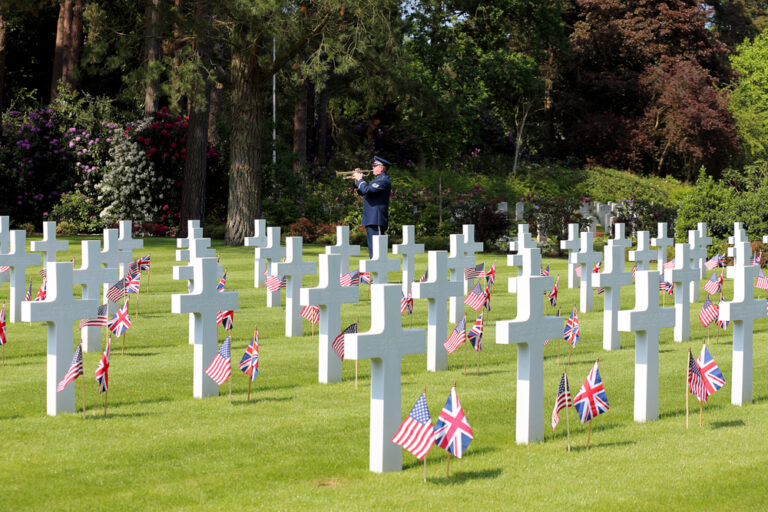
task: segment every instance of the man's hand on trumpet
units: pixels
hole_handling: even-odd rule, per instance
[[[352,175],[355,182],[362,179],[363,178],[363,174],[359,168],[356,168]]]

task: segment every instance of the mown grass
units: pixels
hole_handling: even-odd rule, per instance
[[[767,327],[763,319],[755,326],[754,403],[740,407],[730,405],[731,328],[709,347],[729,383],[704,406],[703,426],[699,428],[695,398],[692,403],[691,429],[685,430],[686,353],[689,346],[697,353],[707,333],[696,321],[700,305],[691,306],[692,342],[673,343],[671,329],[663,330],[660,351],[660,420],[643,424],[633,422],[634,336],[623,333],[621,351],[602,351],[602,299],[596,296],[594,313],[581,314],[582,336],[568,367],[574,395],[598,355],[611,410],[593,421],[591,448],[586,451],[587,430],[570,411],[572,452],[568,453],[564,420],[554,433],[547,425],[566,350],[557,361],[558,344],[545,347],[545,442],[524,446],[515,444],[516,348],[495,344],[495,320],[514,318],[516,296],[505,293],[508,274],[503,257],[498,258],[499,275],[477,374],[475,353],[469,352],[467,375],[463,373],[463,348],[449,358],[449,372],[427,373],[425,355],[406,356],[403,361],[402,413],[404,417],[425,385],[431,417],[436,418],[454,382],[475,436],[464,458],[451,461],[451,476],[446,478],[446,453],[435,447],[427,457],[427,483],[422,482],[423,465],[405,451],[403,472],[383,475],[368,472],[369,362],[359,364],[359,389],[354,388],[354,361],[344,361],[342,384],[317,384],[317,343],[305,322],[305,337],[284,338],[284,310],[265,308],[265,289],[253,289],[252,249],[217,246],[228,271],[227,289],[240,292],[240,311],[236,312],[232,354],[236,365],[257,323],[260,331],[260,372],[247,403],[247,378],[234,367],[231,405],[224,385],[218,398],[192,399],[192,350],[187,341],[187,315],[170,314],[170,294],[186,292],[185,284],[171,279],[174,256],[173,240],[145,240],[145,251],[153,254],[149,294],[143,286],[139,313],[127,335],[125,356],[113,349],[107,418],[93,376],[100,353],[85,354],[87,418],[80,416],[81,380],[77,381],[78,414],[45,416],[45,328],[39,324],[9,324],[5,366],[0,367],[0,510],[387,510],[465,507],[480,510],[697,510],[704,509],[755,510],[766,508],[768,429]],[[360,318],[362,332],[371,324],[367,287],[361,287],[361,303],[344,306],[342,325]],[[560,302],[565,316],[578,298],[578,291],[565,289],[565,260],[547,259],[554,275],[561,274]],[[413,327],[426,328],[426,304],[416,300]],[[623,289],[622,308],[631,309],[635,301],[630,288]],[[79,258],[79,239],[72,239],[71,250],[58,259]],[[306,259],[315,260],[322,247],[305,247]],[[427,256],[417,257],[417,275],[423,270]],[[477,259],[490,265],[495,256],[485,255]],[[307,277],[304,286],[315,285],[317,277]],[[0,293],[7,299],[7,284]]]

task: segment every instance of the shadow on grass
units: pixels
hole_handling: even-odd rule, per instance
[[[149,413],[145,412],[127,413],[113,412],[108,408],[106,417],[104,416],[102,408],[96,415],[91,415],[91,411],[98,409],[94,408],[86,411],[86,421],[93,420],[108,420],[112,418],[136,418],[149,416],[154,414]]]
[[[637,444],[636,441],[631,440],[625,441],[619,441],[603,443],[604,442],[596,442],[593,437],[590,443],[589,451],[598,449],[616,447],[625,446],[629,446]],[[575,445],[574,446],[572,442],[571,452],[578,452],[587,451],[586,445]]]
[[[445,476],[439,477],[428,477],[428,482],[440,485],[449,485],[462,484],[472,480],[498,478],[502,473],[502,468],[495,468],[493,469],[489,469],[473,471],[457,471],[446,478]]]
[[[659,414],[659,419],[665,419],[677,417],[685,417],[685,407],[682,408],[664,412]],[[698,405],[698,401],[693,396],[691,399],[692,401],[690,405],[690,415],[692,419],[695,415],[697,418],[699,409]],[[704,408],[704,414],[706,415],[707,410],[717,410],[723,408],[724,406],[720,404],[707,404]]]
[[[717,421],[711,423],[711,428],[714,429],[726,428],[735,427],[741,427],[745,426],[744,421],[740,420],[733,420],[731,421]]]
[[[120,356],[131,357],[151,357],[159,355],[159,353],[158,352],[138,353],[130,352],[126,352],[125,354]]]
[[[280,402],[289,401],[293,399],[293,397],[254,397],[252,396],[250,401],[243,399],[237,400],[233,400],[232,403],[234,405],[244,405],[255,404],[263,402]]]

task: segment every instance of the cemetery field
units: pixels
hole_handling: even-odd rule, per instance
[[[450,460],[450,477],[446,477],[447,452],[435,446],[426,457],[426,483],[423,463],[403,451],[403,472],[377,475],[368,471],[370,361],[360,361],[357,390],[354,361],[343,361],[343,382],[329,385],[317,383],[317,336],[304,321],[304,337],[284,337],[285,308],[266,308],[266,288],[253,288],[253,249],[215,245],[227,270],[227,290],[239,292],[240,310],[234,313],[231,404],[226,383],[220,387],[220,396],[200,400],[192,397],[192,348],[188,343],[188,315],[171,313],[171,293],[186,293],[186,283],[172,280],[175,239],[144,239],[145,250],[134,252],[134,258],[151,252],[152,272],[143,274],[141,295],[129,309],[134,326],[126,333],[124,355],[121,340],[113,340],[106,415],[93,375],[101,353],[84,353],[86,417],[81,417],[82,377],[76,381],[77,413],[46,417],[46,329],[42,324],[8,323],[4,365],[0,369],[0,511],[69,510],[407,510],[461,507],[476,510],[761,510],[768,506],[768,319],[755,322],[753,404],[731,406],[731,327],[724,331],[711,327],[709,350],[725,376],[727,385],[705,403],[700,427],[698,400],[690,396],[690,429],[686,429],[686,376],[688,347],[697,355],[708,333],[697,321],[701,302],[691,305],[691,342],[674,343],[671,328],[661,331],[659,420],[643,424],[633,422],[634,334],[622,333],[620,351],[602,350],[602,295],[594,297],[595,312],[580,313],[581,339],[569,358],[568,373],[574,397],[597,357],[611,410],[593,420],[590,450],[586,450],[588,426],[579,424],[575,410],[568,410],[572,450],[568,453],[565,414],[554,433],[549,421],[560,376],[569,356],[566,343],[550,342],[544,349],[545,441],[528,446],[515,444],[516,347],[495,344],[495,322],[515,317],[516,296],[507,293],[506,256],[480,255],[487,267],[496,259],[498,275],[480,354],[461,348],[449,358],[448,372],[426,372],[426,354],[404,356],[402,367],[402,420],[425,387],[431,417],[436,420],[453,384],[475,436],[463,458]],[[248,402],[248,378],[236,368],[257,324],[259,331],[260,368]],[[566,259],[543,258],[554,276],[560,275],[560,302],[565,319],[578,301],[578,289],[566,289]],[[359,319],[361,333],[370,329],[369,287],[360,285],[360,303],[342,307],[342,327]],[[403,325],[426,329],[427,303],[416,299],[413,318],[403,316]],[[80,267],[80,238],[70,238],[70,250],[58,256],[60,262],[75,257]],[[633,287],[622,288],[622,309],[634,308]],[[315,262],[323,247],[307,246],[304,258]],[[27,270],[35,292],[41,283],[37,266]],[[425,271],[426,254],[417,257],[416,276]],[[8,301],[8,284],[2,284],[0,299]],[[317,276],[309,276],[303,286],[316,286]],[[725,299],[732,298],[729,280],[725,280]],[[466,307],[470,327],[477,313]],[[390,281],[400,281],[400,272],[390,274]]]

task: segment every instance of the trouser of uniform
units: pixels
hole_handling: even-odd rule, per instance
[[[384,234],[384,231],[381,226],[377,225],[368,225],[364,227],[367,228],[366,229],[369,258],[372,259],[373,245],[373,236]]]

